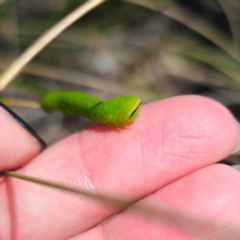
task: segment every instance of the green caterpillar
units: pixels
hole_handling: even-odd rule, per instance
[[[86,94],[74,91],[56,91],[56,92],[48,92],[41,102],[41,106],[45,111],[50,112],[57,110],[62,112],[68,115],[74,114],[78,114],[87,118],[88,118],[97,123],[101,123],[116,127],[125,127],[133,122],[138,116],[142,104],[141,100],[137,97],[133,96],[124,96],[116,97],[107,101],[104,101]]]

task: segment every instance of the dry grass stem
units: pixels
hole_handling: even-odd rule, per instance
[[[44,33],[39,39],[38,39],[27,49],[5,70],[0,78],[0,92],[4,90],[7,86],[22,70],[28,62],[32,59],[45,47],[54,39],[68,27],[75,22],[81,17],[105,1],[103,0],[93,0],[87,2],[76,9],[55,25]]]
[[[232,42],[230,38],[229,38],[220,31],[213,25],[212,25],[206,20],[202,17],[196,13],[194,13],[187,9],[181,6],[176,3],[171,3],[171,1],[167,2],[166,1],[161,4],[151,2],[151,4],[146,1],[142,1],[137,4],[137,0],[126,0],[127,2],[131,2],[148,8],[160,12],[166,16],[179,22],[183,24],[206,38],[211,41],[229,54],[237,60],[240,60],[238,55],[235,50],[232,46]]]
[[[27,100],[15,98],[1,98],[1,101],[4,102],[7,106],[14,107],[20,107],[37,108],[41,108],[40,104],[38,102]]]

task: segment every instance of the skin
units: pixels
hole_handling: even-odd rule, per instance
[[[240,173],[230,167],[215,163],[231,154],[237,146],[239,127],[232,115],[221,105],[209,99],[196,96],[184,96],[167,99],[144,106],[137,121],[127,130],[121,132],[115,131],[110,127],[97,124],[82,132],[78,133],[51,146],[38,156],[39,147],[34,139],[4,111],[0,109],[1,120],[0,124],[1,138],[0,165],[1,171],[20,167],[27,163],[24,167],[20,168],[18,172],[37,177],[56,181],[126,200],[140,200],[126,211],[99,225],[102,221],[116,212],[115,208],[83,197],[12,178],[1,176],[0,181],[0,240],[17,239],[47,239],[101,240],[136,239],[179,239],[183,240],[196,239],[240,239],[240,233]]]

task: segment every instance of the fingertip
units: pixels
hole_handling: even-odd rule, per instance
[[[41,139],[31,127],[15,113],[12,110],[1,103],[0,106],[0,114],[1,118],[0,127],[1,136],[0,141],[1,148],[0,155],[0,172],[6,170],[15,169],[20,167],[28,162],[42,151],[46,146],[45,142]]]
[[[179,150],[177,140],[180,141],[184,139],[190,141],[192,138],[192,144],[195,149],[196,147],[203,148],[203,152],[214,153],[216,159],[220,160],[230,155],[238,145],[239,131],[239,125],[229,110],[219,103],[209,98],[195,95],[191,95],[187,96],[179,96],[156,102],[146,105],[141,114],[142,123],[149,126],[149,128],[157,129],[162,136],[164,142],[172,140],[171,149],[175,148]],[[196,145],[194,147],[194,141]]]

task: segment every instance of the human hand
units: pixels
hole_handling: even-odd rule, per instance
[[[209,99],[196,96],[184,96],[167,99],[144,106],[137,121],[130,128],[120,132],[109,127],[97,124],[86,130],[61,141],[50,147],[39,155],[39,146],[37,141],[17,123],[12,119],[4,109],[0,108],[1,121],[0,126],[0,171],[19,168],[17,172],[27,175],[62,183],[120,199],[138,202],[125,211],[103,223],[98,224],[118,211],[115,207],[78,195],[4,176],[0,177],[0,240],[17,239],[21,240],[56,239],[88,239],[108,240],[127,239],[182,239],[240,239],[240,173],[230,167],[214,163],[230,155],[236,148],[239,136],[239,127],[232,115],[221,105]]]

